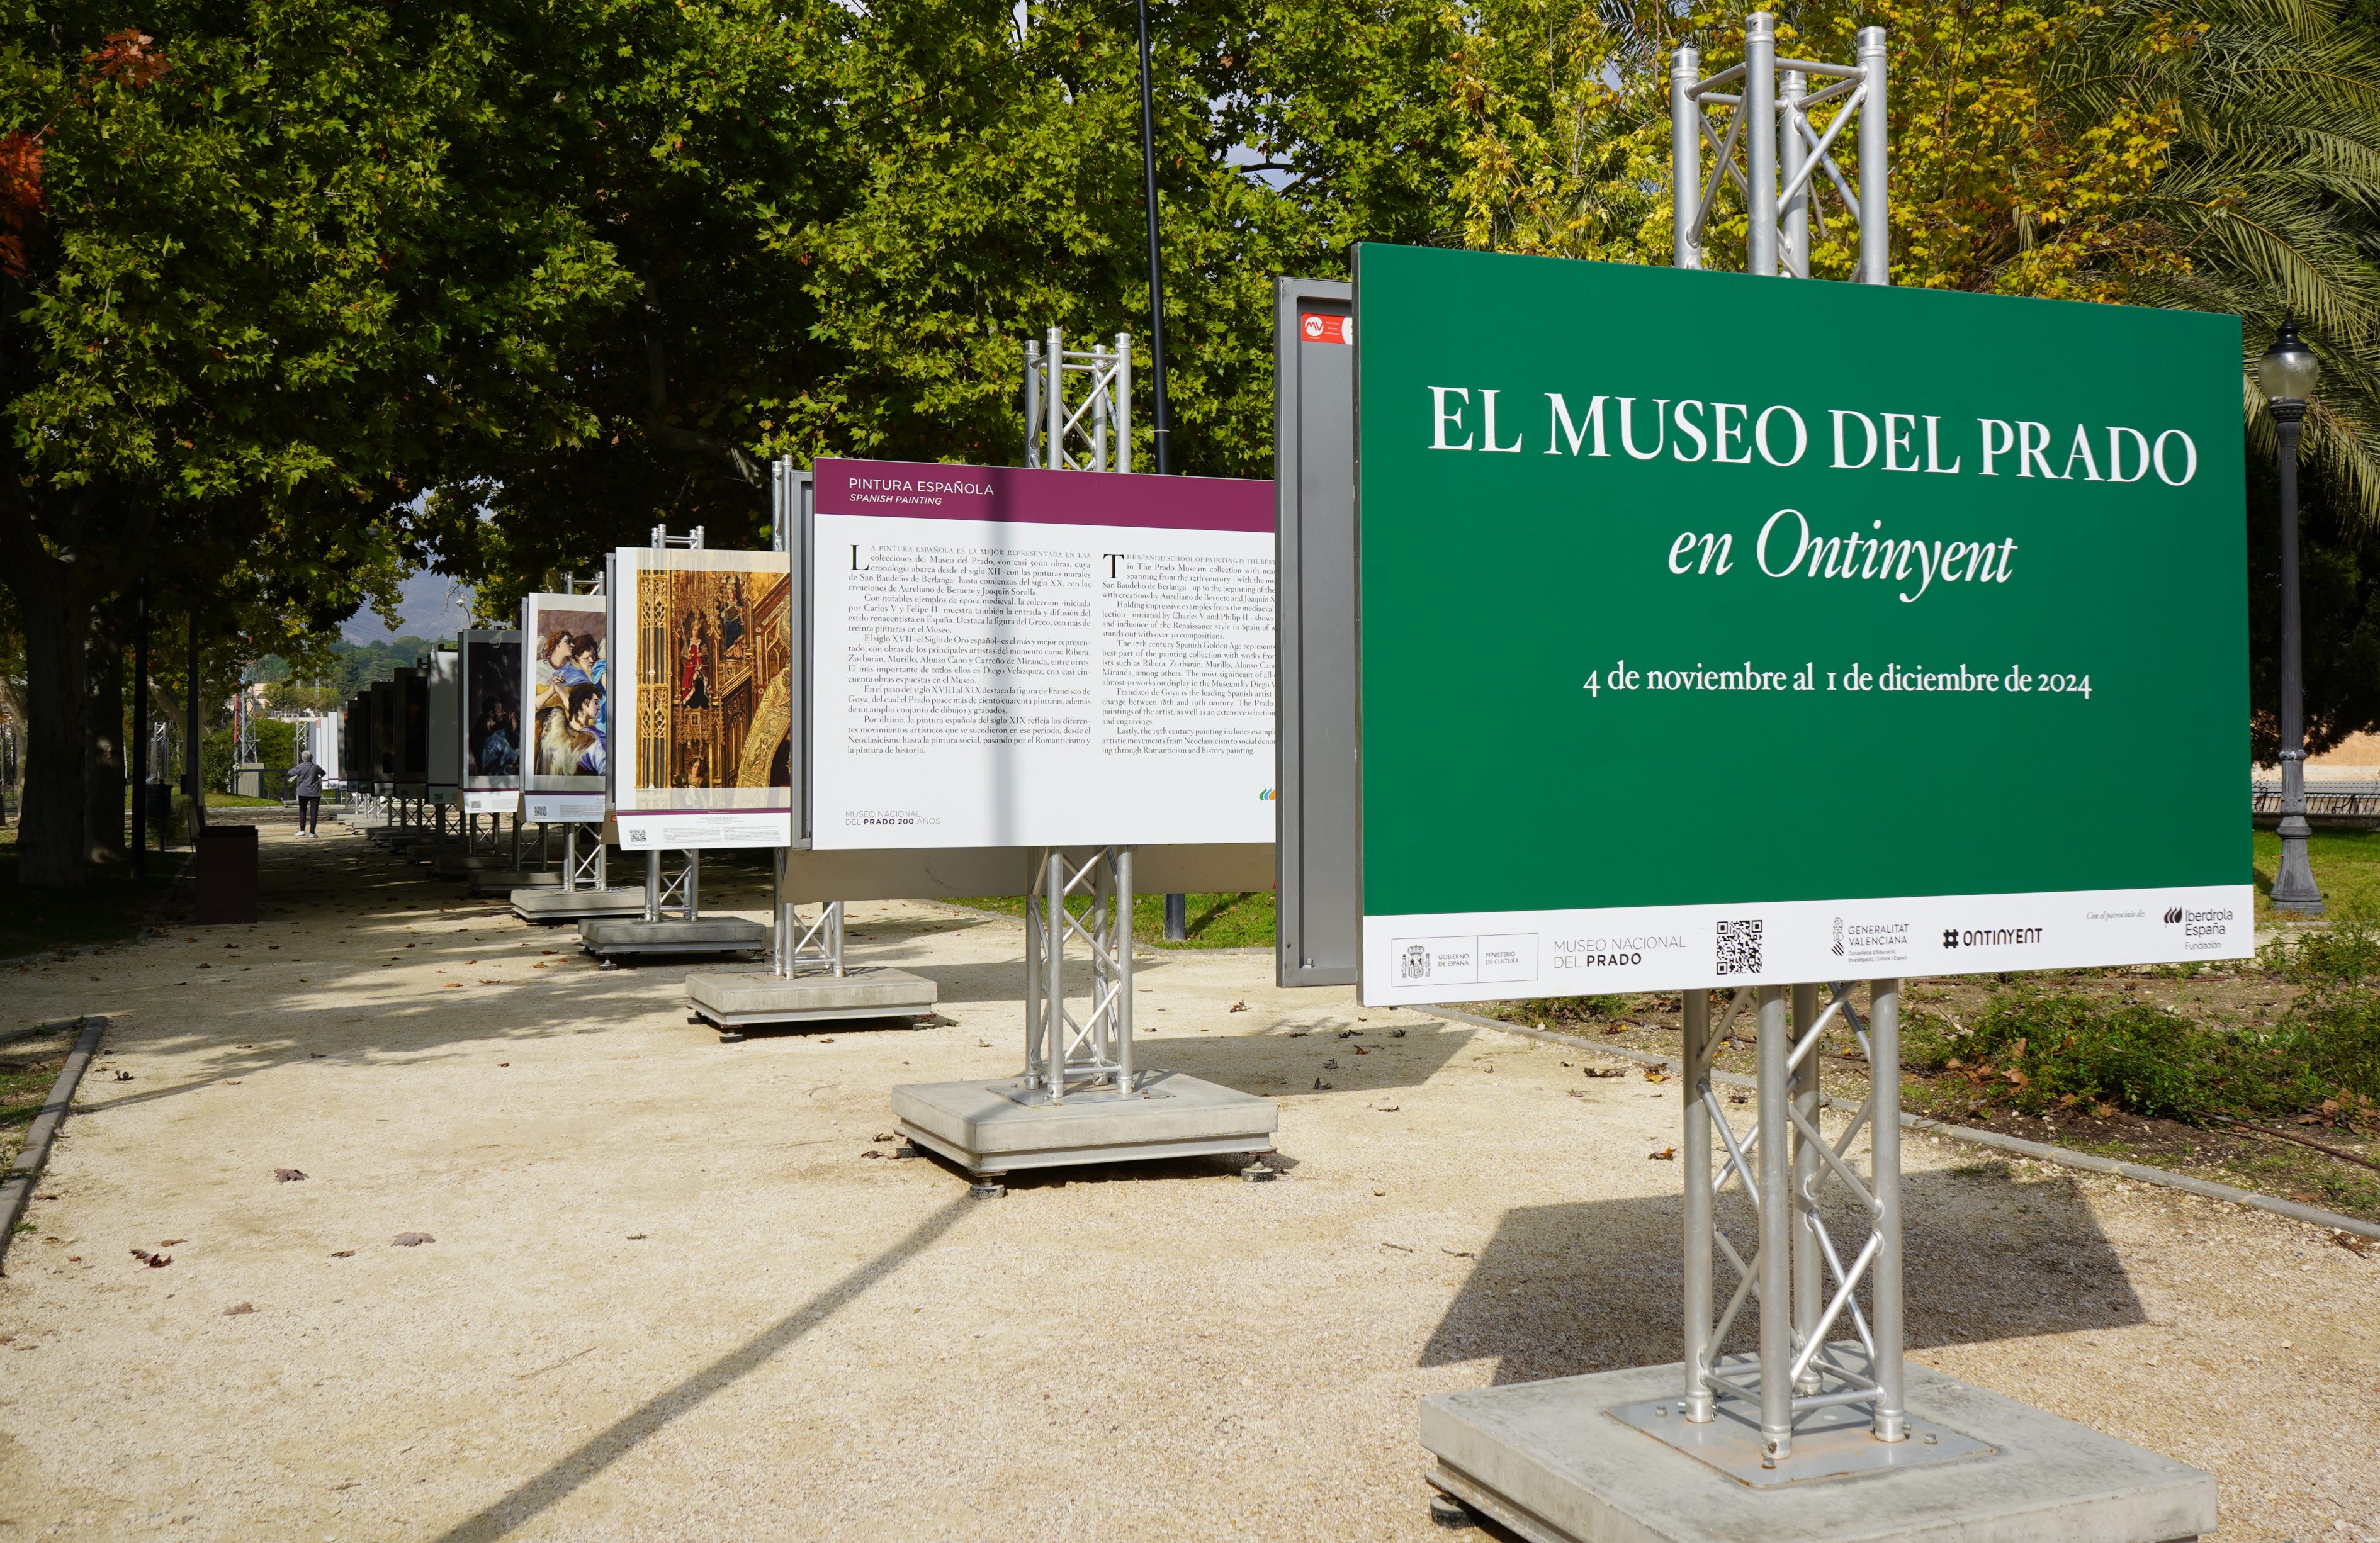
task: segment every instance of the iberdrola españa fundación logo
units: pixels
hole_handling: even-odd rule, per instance
[[[1270,802],[1275,801],[1276,794],[1273,789],[1268,788],[1261,790],[1257,796],[1259,802]]]

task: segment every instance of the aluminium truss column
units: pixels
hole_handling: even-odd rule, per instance
[[[1700,51],[1682,44],[1672,53],[1670,74],[1671,147],[1673,173],[1673,267],[1698,271],[1703,265],[1700,234],[1702,112],[1694,93],[1700,78]]]
[[[1792,1037],[1786,987],[1766,985],[1759,990],[1756,1091],[1759,1128],[1758,1170],[1758,1250],[1755,1261],[1758,1296],[1758,1415],[1765,1460],[1773,1465],[1790,1454],[1792,1433],[1792,1246],[1794,1209],[1792,1205],[1790,1064]]]
[[[1877,1386],[1870,1428],[1876,1439],[1892,1443],[1908,1439],[1907,1417],[1903,1389],[1904,1313],[1901,1190],[1900,1016],[1901,982],[1881,978],[1871,982],[1867,1051],[1871,1089],[1870,1128],[1873,1198],[1878,1246],[1869,1280],[1873,1320],[1873,1377]]]
[[[1712,1342],[1715,1199],[1712,1172],[1713,1119],[1705,1100],[1708,1095],[1708,1062],[1715,1047],[1710,1043],[1709,992],[1697,988],[1683,995],[1684,1123],[1682,1147],[1684,1235],[1683,1272],[1685,1413],[1690,1423],[1708,1423],[1713,1416],[1713,1394],[1706,1380],[1716,1348]]]
[[[1816,1145],[1804,1131],[1817,1128],[1821,1106],[1820,1054],[1816,1039],[1823,1027],[1818,1017],[1816,984],[1803,983],[1791,987],[1793,1060],[1790,1068],[1789,1099],[1794,1119],[1791,1130],[1792,1300],[1792,1345],[1800,1356],[1818,1335],[1823,1296],[1824,1264],[1815,1197],[1819,1161]],[[1801,1397],[1821,1392],[1819,1373],[1811,1362],[1795,1381],[1791,1392]]]
[[[1135,1092],[1133,1033],[1132,853],[1128,847],[1097,849],[1080,867],[1061,849],[1039,850],[1029,859],[1026,903],[1026,1086],[1055,1104],[1077,1096],[1123,1097]],[[1084,943],[1090,970],[1088,1012],[1078,1023],[1067,1009],[1064,968],[1068,934]],[[1078,892],[1088,901],[1084,918],[1075,919],[1066,902]]]
[[[1778,273],[1778,151],[1774,19],[1765,12],[1748,15],[1745,24],[1745,70],[1738,115],[1745,143],[1748,226],[1746,272],[1763,277]]]
[[[1808,153],[1803,100],[1807,95],[1807,76],[1797,69],[1781,70],[1779,82],[1779,170],[1790,193],[1781,205],[1780,261],[1785,275],[1806,279],[1810,277],[1810,238],[1813,193],[1810,178],[1803,175]]]
[[[1886,286],[1891,283],[1888,200],[1889,175],[1886,29],[1871,26],[1858,30],[1856,57],[1863,77],[1858,140],[1860,169],[1858,282]]]

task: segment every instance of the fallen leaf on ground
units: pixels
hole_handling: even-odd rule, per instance
[[[342,1259],[354,1257],[356,1250],[350,1249],[334,1251],[330,1257]]]
[[[2338,1246],[2359,1256],[2368,1256],[2374,1248],[2373,1240],[2354,1234],[2339,1231],[2332,1233],[2332,1241]]]
[[[648,1240],[649,1235],[640,1233],[639,1234],[626,1235],[626,1240]]]
[[[1384,1248],[1410,1253],[1415,1251],[1411,1247],[1389,1242],[1382,1241],[1379,1246]]]
[[[1234,1003],[1228,1010],[1232,1013],[1244,1012],[1249,1010],[1245,1000]]]
[[[436,1241],[432,1236],[422,1232],[405,1232],[395,1236],[392,1246],[407,1248],[411,1248]]]
[[[872,1149],[863,1151],[860,1155],[864,1158],[880,1158],[883,1155],[880,1151]]]
[[[1676,1149],[1673,1147],[1648,1153],[1648,1160],[1658,1161],[1674,1161],[1677,1154]]]
[[[118,1070],[113,1074],[113,1080],[120,1082],[134,1079],[130,1073]]]
[[[275,1168],[274,1176],[278,1182],[285,1183],[305,1180],[310,1176],[302,1171],[295,1168]]]
[[[252,1304],[243,1301],[224,1309],[224,1316],[238,1316],[250,1314],[256,1311]]]
[[[150,1268],[163,1268],[172,1263],[171,1257],[135,1248],[129,1251],[136,1260]]]
[[[1582,1069],[1585,1077],[1591,1079],[1603,1079],[1623,1078],[1626,1070],[1621,1067],[1586,1067]]]
[[[174,1247],[188,1241],[185,1238],[175,1238],[171,1239],[161,1240],[158,1247],[162,1248]]]
[[[1669,1080],[1668,1074],[1658,1067],[1645,1067],[1644,1073],[1644,1079],[1649,1082],[1661,1083]]]
[[[1339,1069],[1339,1064],[1334,1057],[1327,1059],[1322,1065],[1323,1070]]]
[[[896,1139],[893,1135],[886,1133],[880,1133],[870,1139],[878,1142],[890,1142]]]
[[[1318,1077],[1315,1080],[1313,1086],[1315,1091],[1329,1091],[1332,1085],[1327,1083]]]

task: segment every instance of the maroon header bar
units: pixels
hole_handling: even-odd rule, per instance
[[[819,514],[859,514],[974,521],[1271,533],[1276,526],[1272,481],[878,461],[820,459],[814,465],[814,508]]]

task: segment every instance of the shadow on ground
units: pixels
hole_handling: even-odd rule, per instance
[[[1424,1350],[1419,1364],[1431,1367],[1493,1358],[1497,1385],[1676,1361],[1681,1357],[1682,1197],[1670,1196],[1518,1209],[1508,1211]],[[1970,1173],[1935,1172],[1905,1175],[1907,1345],[1911,1349],[2140,1324],[2146,1315],[2077,1183],[2066,1175],[2019,1182],[1996,1163]],[[1732,1195],[1721,1212],[1749,1259],[1752,1224],[1748,1210]],[[1748,1302],[1725,1351],[1754,1350],[1756,1305]],[[1719,1308],[1735,1282],[1723,1258],[1716,1269]],[[1988,1226],[1977,1213],[1997,1206]],[[1847,1318],[1837,1337],[1852,1337]]]

